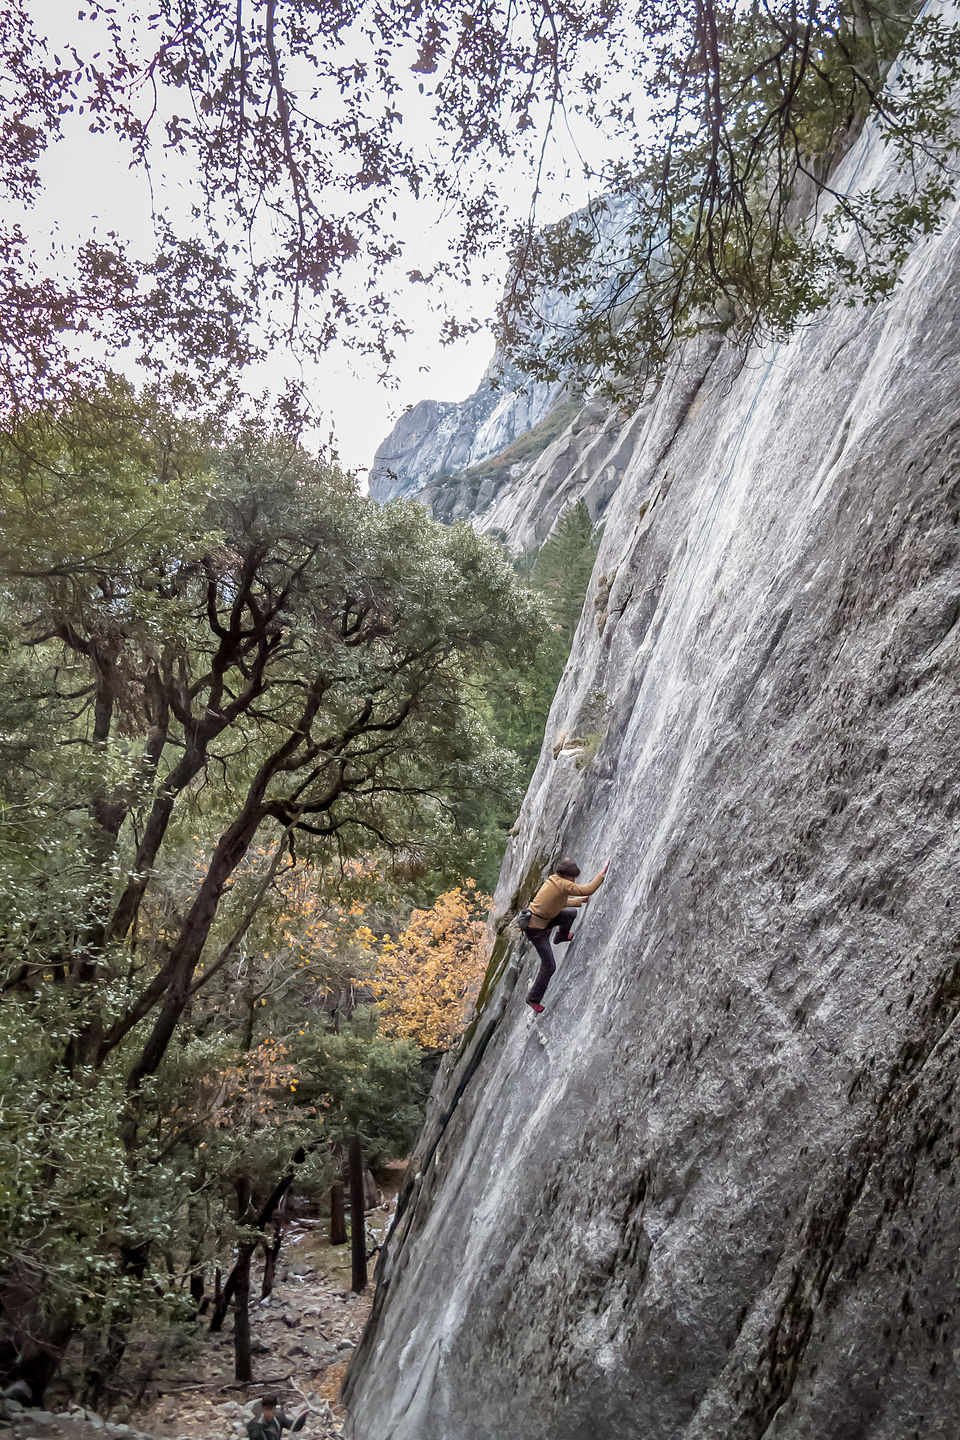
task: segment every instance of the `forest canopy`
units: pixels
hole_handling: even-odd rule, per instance
[[[517,763],[487,726],[477,702],[486,670],[520,663],[543,623],[543,610],[501,551],[465,525],[442,527],[414,502],[379,507],[285,436],[260,431],[205,433],[118,386],[63,414],[28,418],[0,446],[0,502],[5,518],[0,599],[0,979],[6,1040],[4,1094],[0,1364],[41,1391],[76,1326],[105,1327],[95,1369],[109,1376],[124,1349],[115,1326],[154,1294],[161,1253],[207,1246],[226,1221],[199,1222],[196,1197],[237,1193],[241,1228],[310,1160],[335,1179],[340,1140],[366,1122],[366,1148],[410,1144],[418,1052],[411,1043],[379,1038],[358,1007],[375,958],[363,926],[404,909],[403,877],[448,865],[466,841],[450,839],[468,799],[513,789]],[[348,1090],[302,1109],[318,1057],[359,1024],[353,1043],[368,1059]],[[394,1099],[358,1110],[359,1089],[394,1071]],[[258,1133],[282,1093],[295,1108],[279,1132]],[[445,1023],[456,1026],[470,993],[466,978]],[[477,949],[482,923],[462,946],[462,963]]]

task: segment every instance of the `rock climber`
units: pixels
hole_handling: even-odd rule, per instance
[[[542,999],[556,967],[549,932],[556,926],[556,943],[564,944],[572,942],[571,928],[578,908],[588,903],[589,898],[602,884],[610,864],[609,859],[594,879],[587,885],[576,884],[581,869],[573,859],[564,858],[537,892],[529,907],[529,919],[524,931],[540,958],[539,971],[525,1001],[537,1015],[543,1012]]]
[[[260,1402],[260,1415],[247,1423],[247,1432],[250,1440],[280,1440],[284,1429],[296,1432],[302,1429],[306,1421],[307,1411],[305,1410],[292,1421],[288,1420],[283,1411],[277,1409],[277,1400],[274,1395],[263,1396]]]

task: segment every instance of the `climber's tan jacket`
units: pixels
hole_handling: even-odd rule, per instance
[[[604,876],[602,871],[588,885],[581,885],[571,878],[551,875],[538,891],[530,906],[532,928],[543,928],[567,906],[579,907],[584,900],[595,892],[603,882]]]

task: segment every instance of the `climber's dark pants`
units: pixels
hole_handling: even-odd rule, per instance
[[[562,910],[546,927],[537,929],[527,928],[526,937],[534,947],[540,958],[540,967],[536,978],[526,1000],[530,1003],[540,1003],[556,967],[550,939],[550,932],[555,926],[557,930],[556,940],[565,941],[569,939],[572,924],[577,914],[576,908],[570,907]]]

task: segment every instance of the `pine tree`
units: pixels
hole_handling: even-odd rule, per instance
[[[552,532],[539,552],[534,567],[533,578],[535,586],[543,592],[554,627],[564,635],[568,651],[579,620],[585,595],[598,550],[598,535],[584,501],[580,499],[562,512]]]

